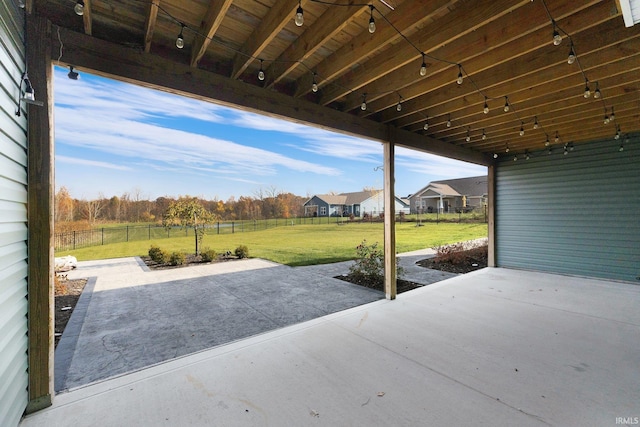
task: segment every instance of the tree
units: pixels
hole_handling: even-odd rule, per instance
[[[186,196],[180,198],[176,201],[170,203],[163,217],[163,225],[167,228],[177,225],[183,228],[193,228],[195,237],[195,254],[199,256],[199,245],[202,241],[207,225],[215,222],[217,217],[204,207],[199,199],[195,197]]]
[[[67,188],[63,186],[59,190],[55,195],[54,215],[54,219],[56,223],[63,221],[69,222],[74,220],[74,206],[75,204]]]

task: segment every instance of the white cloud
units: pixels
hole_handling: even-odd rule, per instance
[[[131,170],[130,167],[104,162],[91,160],[58,155],[55,160],[63,163],[102,168],[118,170]]]
[[[408,149],[399,146],[396,150],[396,169],[402,168],[409,172],[417,174],[429,176],[431,180],[444,179],[449,179],[473,176],[486,175],[487,171],[486,167],[474,164],[459,161],[431,154]]]

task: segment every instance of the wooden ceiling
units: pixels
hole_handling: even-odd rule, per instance
[[[84,16],[74,14],[75,0],[33,0],[27,4],[34,13],[45,16],[66,35],[83,33],[77,46],[89,44],[93,39],[109,42],[95,46],[120,46],[122,50],[110,49],[108,53],[126,63],[124,51],[147,52],[157,63],[180,64],[245,92],[247,97],[278,95],[272,103],[288,100],[292,112],[310,103],[319,106],[331,116],[356,121],[361,128],[400,129],[400,135],[411,135],[414,147],[436,143],[440,154],[450,149],[453,157],[469,159],[491,158],[493,153],[504,155],[508,144],[511,155],[545,150],[546,138],[554,148],[609,136],[613,143],[618,126],[622,134],[640,131],[640,26],[626,28],[615,0],[373,0],[369,3],[352,0],[303,1],[291,0],[85,0]],[[89,69],[93,66],[70,54],[70,41],[61,62]],[[563,39],[559,46],[552,44],[553,19]],[[293,20],[299,5],[303,10],[304,24],[298,27]],[[176,39],[184,24],[184,49],[176,49]],[[615,120],[605,126],[604,119],[615,107]],[[567,63],[571,45],[578,59],[572,64]],[[376,32],[368,32],[370,17],[375,19]],[[586,83],[592,92],[589,98],[583,97]],[[424,52],[426,75],[420,75]],[[265,76],[264,82],[257,78],[261,66]],[[456,82],[460,69],[464,78],[461,85]],[[483,157],[458,154],[480,152]],[[314,72],[318,90],[312,91]],[[490,112],[484,114],[485,97]],[[269,106],[257,106],[259,110],[269,111]],[[360,108],[366,95],[366,111]],[[215,90],[205,97],[216,98]],[[597,87],[602,97],[594,98]],[[504,112],[507,99],[511,109]]]

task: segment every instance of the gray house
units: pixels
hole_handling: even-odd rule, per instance
[[[437,212],[444,213],[466,211],[482,208],[487,205],[487,195],[488,189],[487,180],[487,176],[471,177],[431,182],[414,194],[409,197],[410,203],[411,213]]]
[[[369,190],[359,192],[343,193],[335,195],[329,194],[315,195],[304,203],[304,216],[309,217],[348,216],[352,214],[356,217],[361,217],[367,214],[376,216],[384,211],[384,194],[382,190]],[[396,214],[403,212],[408,213],[409,208],[407,203],[398,197],[395,197],[395,210]]]

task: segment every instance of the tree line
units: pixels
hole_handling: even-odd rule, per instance
[[[256,191],[253,196],[241,196],[236,200],[233,196],[225,201],[216,199],[210,200],[190,196],[174,197],[158,197],[154,201],[144,196],[142,190],[136,189],[131,192],[125,192],[120,196],[104,197],[101,193],[97,199],[90,200],[73,198],[66,187],[62,187],[55,193],[54,219],[57,225],[67,222],[85,221],[91,224],[106,222],[162,222],[164,216],[171,204],[182,199],[197,200],[204,208],[221,221],[270,219],[275,218],[291,218],[303,215],[303,204],[308,199],[291,193],[281,192],[274,188],[262,189]]]

